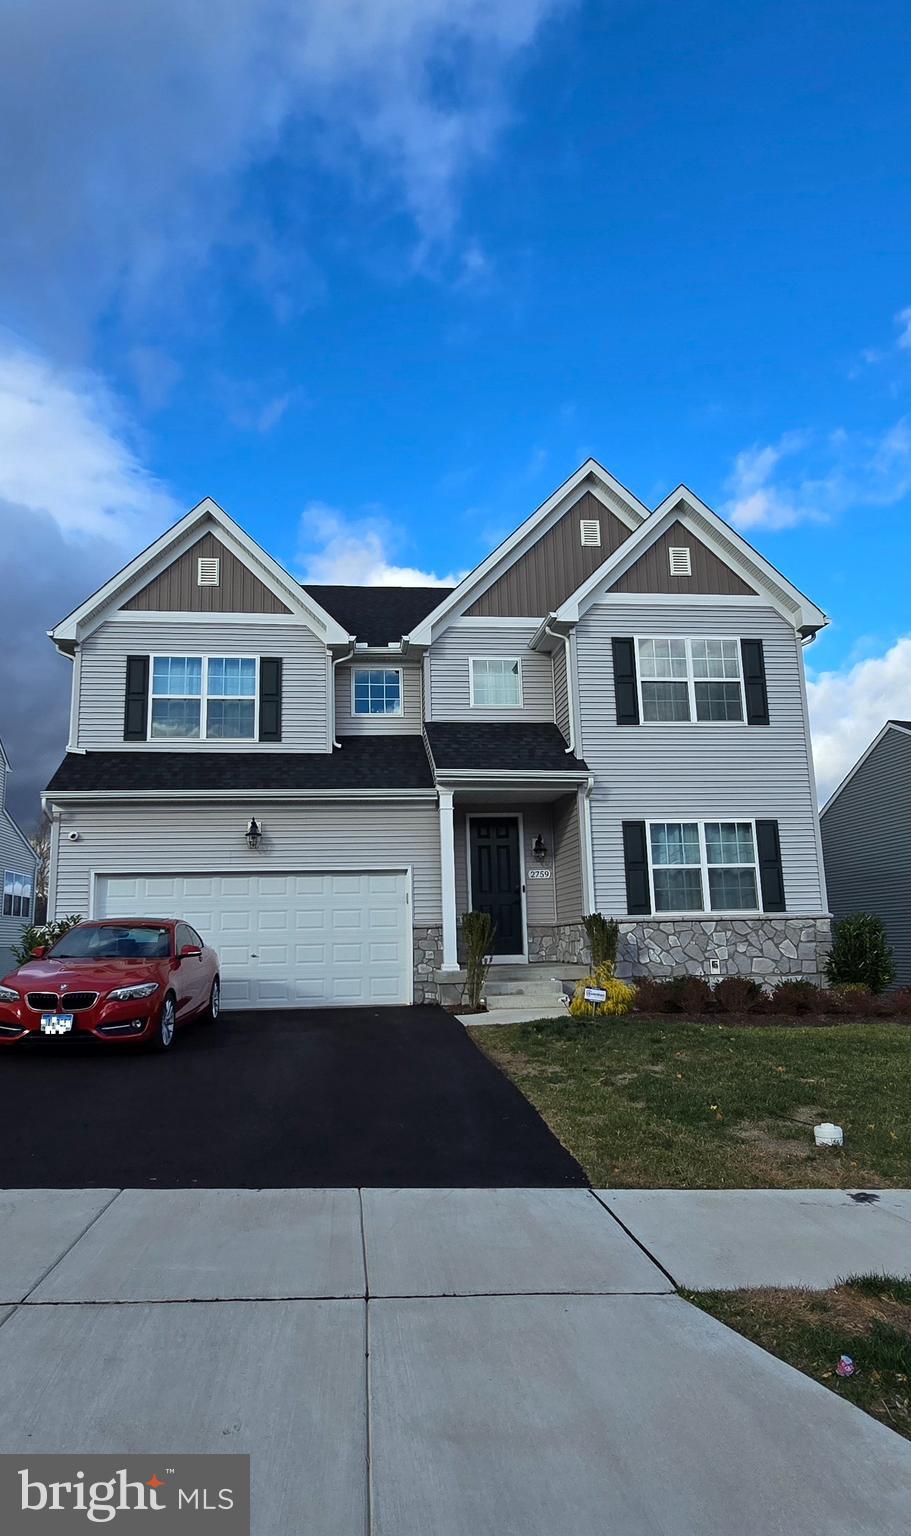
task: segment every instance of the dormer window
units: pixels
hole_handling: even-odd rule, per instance
[[[522,688],[521,663],[518,658],[472,658],[470,665],[470,702],[473,707],[488,708],[520,708],[522,704]]]
[[[402,672],[400,668],[373,667],[355,667],[352,676],[352,713],[357,716],[400,716],[402,712]]]

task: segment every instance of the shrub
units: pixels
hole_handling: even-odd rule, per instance
[[[72,914],[46,924],[28,925],[23,928],[19,941],[11,945],[12,952],[19,965],[26,963],[30,959],[35,948],[43,946],[48,949],[76,925],[83,920],[81,916]]]
[[[732,975],[722,979],[714,986],[713,993],[715,1005],[725,1013],[735,1014],[752,1011],[760,1006],[764,999],[764,993],[760,984],[751,977]]]
[[[872,914],[856,912],[836,924],[831,951],[826,962],[826,974],[831,985],[858,984],[868,987],[874,993],[882,992],[894,978],[895,970],[892,952],[887,943],[884,925],[880,918]]]
[[[701,976],[684,975],[673,979],[669,984],[669,995],[671,1006],[674,1011],[688,1014],[708,1012],[712,1010],[714,999],[712,989]]]
[[[828,1001],[828,994],[809,980],[783,980],[773,988],[766,1002],[769,1011],[779,1014],[818,1014],[823,1011]]]
[[[649,978],[642,978],[636,980],[636,1010],[640,1013],[652,1014],[672,1011],[673,1006],[671,993],[674,983],[666,980],[656,980]]]
[[[594,913],[583,917],[583,924],[590,944],[592,971],[596,972],[605,967],[609,968],[610,974],[614,975],[619,938],[619,925],[614,918],[607,919],[600,913]]]
[[[636,988],[613,976],[610,967],[605,964],[594,971],[592,975],[577,981],[569,1008],[570,1014],[577,1018],[600,1016],[618,1016],[628,1013],[636,999]],[[602,988],[606,994],[605,1001],[596,1003],[586,1000],[584,995],[586,988]]]
[[[911,1017],[911,988],[902,988],[888,995],[887,1002],[892,1012],[901,1017]]]
[[[486,912],[470,911],[462,915],[460,926],[466,960],[466,980],[461,994],[471,1009],[479,1009],[484,986],[491,963],[495,924],[490,914]]]
[[[857,1017],[875,1017],[884,1016],[894,1009],[893,999],[881,999],[867,987],[855,984],[848,984],[833,988],[826,994],[828,1007],[834,1012],[844,1016]]]

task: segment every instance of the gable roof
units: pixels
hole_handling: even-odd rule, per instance
[[[290,574],[254,540],[211,498],[205,498],[125,566],[113,577],[48,632],[60,649],[70,650],[86,628],[93,628],[112,604],[136,593],[195,541],[206,526],[214,525],[227,546],[252,565],[259,580],[277,594],[290,610],[306,616],[319,631],[327,644],[345,644],[349,635]]]
[[[801,633],[812,634],[829,623],[827,615],[794,586],[738,533],[681,483],[656,509],[649,517],[561,606],[553,617],[555,623],[574,624],[602,589],[607,589],[637,562],[645,552],[676,520],[684,525],[715,555],[733,570],[744,583],[763,595]]]
[[[843,779],[834,790],[819,813],[821,818],[827,813],[873,752],[891,729],[906,735],[911,735],[911,721],[890,719],[884,725]]]
[[[565,739],[556,724],[548,722],[491,722],[427,721],[425,731],[436,773],[445,777],[460,771],[506,773],[522,776],[529,773],[566,774],[581,778],[587,777],[588,769],[585,762],[567,751]]]
[[[335,585],[306,582],[302,587],[351,635],[371,646],[387,646],[390,642],[397,643],[454,589],[447,587],[408,587]]]

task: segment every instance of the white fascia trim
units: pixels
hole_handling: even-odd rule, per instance
[[[463,787],[468,783],[478,783],[482,785],[501,782],[513,783],[530,787],[550,784],[566,786],[588,782],[589,772],[582,770],[526,770],[519,773],[509,770],[451,770],[443,768],[437,770],[437,780],[440,785],[449,784]]]
[[[847,774],[831,794],[819,813],[820,820],[826,814],[872,753],[890,730],[894,730],[902,734],[911,735],[911,730],[895,721],[887,721],[882,728]]]
[[[648,509],[593,458],[589,459],[560,486],[510,535],[464,578],[452,592],[413,629],[409,637],[412,643],[429,645],[433,637],[433,627],[455,608],[464,607],[473,593],[489,578],[501,573],[497,568],[502,565],[506,568],[523,552],[519,547],[534,534],[548,517],[558,509],[562,516],[586,490],[591,490],[602,503],[633,530],[648,517]]]
[[[199,528],[208,521],[215,524],[227,546],[242,559],[259,567],[257,575],[281,600],[316,622],[326,643],[344,643],[348,637],[340,625],[259,545],[211,498],[205,498],[50,631],[49,636],[59,645],[81,638],[83,629],[90,630],[92,620],[117,599],[127,600],[157,575],[156,565],[163,568],[190,546]],[[259,619],[268,621],[270,615],[262,615]],[[217,620],[218,615],[209,615],[210,620]]]
[[[244,789],[240,790],[160,790],[58,791],[42,793],[42,806],[72,803],[92,804],[98,802],[188,801],[201,802],[281,801],[306,802],[328,800],[362,801],[367,800],[435,800],[437,792],[433,789],[345,789],[309,790],[305,789],[275,790]]]

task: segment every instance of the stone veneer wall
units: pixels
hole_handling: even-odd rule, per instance
[[[620,922],[621,936],[617,968],[618,977],[663,979],[683,974],[709,976],[709,961],[716,957],[720,963],[720,975],[747,975],[766,985],[785,979],[822,980],[825,959],[831,943],[831,921],[827,918],[806,918],[770,915],[759,918],[644,919]]]
[[[441,967],[443,957],[442,924],[413,926],[413,954],[414,1004],[438,1002],[440,995],[440,990],[434,974]]]
[[[589,949],[586,933],[581,923],[528,924],[528,958],[530,963],[555,963],[575,965],[589,965]]]

